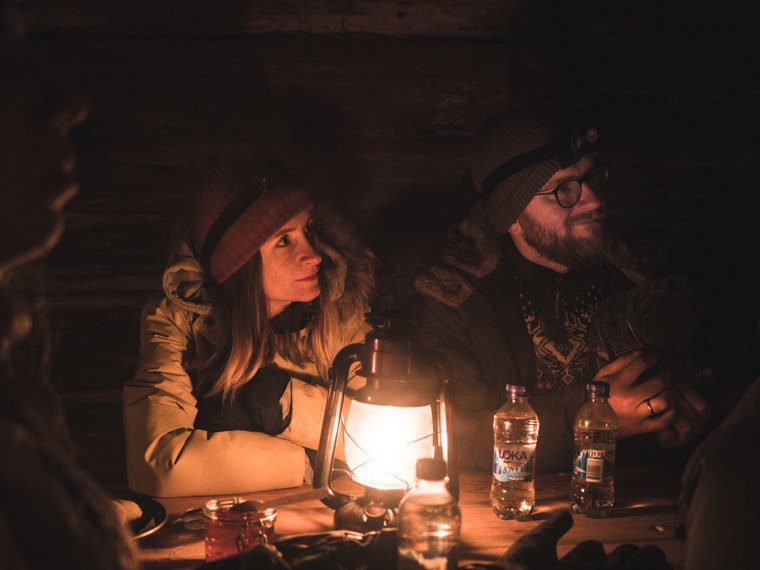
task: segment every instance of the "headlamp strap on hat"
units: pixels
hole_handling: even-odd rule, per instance
[[[481,195],[485,198],[503,181],[526,168],[551,158],[559,159],[562,169],[578,161],[583,156],[593,151],[597,147],[598,135],[596,129],[591,128],[582,133],[576,130],[567,131],[557,138],[539,147],[519,155],[505,162],[495,169],[486,177],[481,186]]]

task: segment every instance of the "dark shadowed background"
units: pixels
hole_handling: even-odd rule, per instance
[[[280,155],[317,194],[335,202],[354,219],[382,259],[428,232],[438,233],[466,212],[472,197],[464,183],[470,139],[484,117],[518,100],[544,101],[597,124],[611,164],[609,210],[624,235],[644,252],[665,256],[694,274],[708,301],[707,317],[725,360],[757,338],[758,190],[760,147],[757,140],[760,93],[757,20],[737,4],[644,0],[635,3],[547,0],[297,0],[161,1],[31,0],[20,3],[28,19],[28,37],[91,97],[91,115],[73,134],[79,153],[80,194],[70,203],[68,230],[47,263],[52,316],[56,332],[53,380],[63,395],[86,465],[102,481],[124,480],[121,384],[132,375],[137,361],[139,311],[146,297],[159,291],[166,244],[164,234],[185,201],[179,174],[188,160],[197,153]]]

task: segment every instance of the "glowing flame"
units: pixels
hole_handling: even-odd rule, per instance
[[[382,406],[353,401],[345,425],[345,450],[346,460],[352,473],[352,479],[360,484],[378,489],[407,489],[414,483],[416,462],[419,458],[431,456],[433,440],[433,431],[431,410],[429,406],[415,407],[404,407]]]

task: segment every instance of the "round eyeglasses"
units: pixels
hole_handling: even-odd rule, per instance
[[[582,192],[582,185],[585,181],[594,193],[598,194],[602,192],[608,177],[608,171],[607,164],[601,163],[596,163],[586,174],[581,177],[567,179],[555,188],[536,193],[536,195],[543,195],[554,194],[559,205],[564,208],[571,208],[579,202]]]

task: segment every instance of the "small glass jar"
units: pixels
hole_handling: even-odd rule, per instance
[[[204,504],[203,510],[205,533],[205,557],[208,562],[245,552],[260,544],[265,545],[274,543],[274,525],[277,514],[276,509],[270,508],[260,511],[242,511],[238,512],[230,510],[233,506],[246,500],[242,496],[222,499],[211,499]]]

